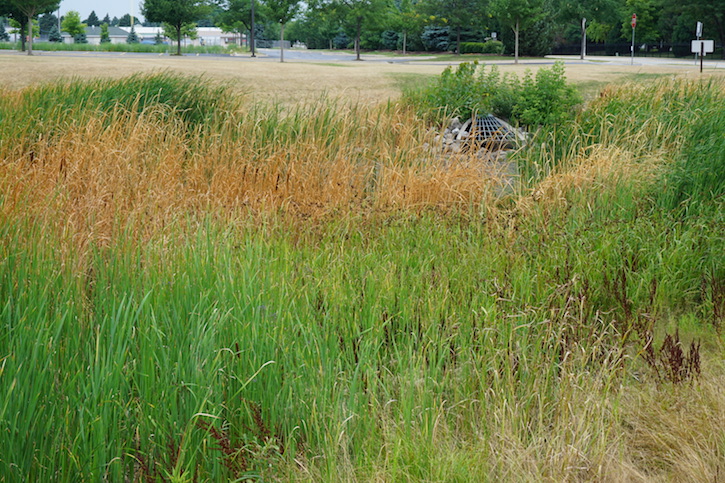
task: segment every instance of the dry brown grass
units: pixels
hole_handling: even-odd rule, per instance
[[[375,108],[339,108],[333,137],[314,135],[314,117],[325,115],[311,106],[300,126],[311,129],[310,134],[258,146],[252,135],[234,141],[224,140],[224,135],[210,136],[185,133],[183,124],[160,123],[153,110],[117,118],[111,124],[98,117],[81,126],[71,126],[53,141],[41,140],[28,148],[0,152],[0,188],[6,194],[2,209],[5,220],[27,216],[57,228],[81,242],[109,243],[119,228],[138,230],[141,238],[157,233],[174,220],[184,216],[204,213],[234,216],[241,213],[282,212],[294,215],[297,219],[324,218],[332,214],[373,211],[443,209],[482,203],[491,196],[498,180],[480,176],[480,170],[461,159],[436,159],[422,147],[428,134],[406,110],[392,109],[383,115]],[[242,113],[225,128],[254,133],[257,119]]]
[[[16,52],[0,51],[0,85],[15,89],[35,84],[76,77],[85,79],[103,77],[120,78],[136,73],[164,71],[194,75],[204,75],[211,79],[233,83],[239,91],[247,94],[252,98],[275,100],[288,104],[319,98],[322,93],[358,102],[373,103],[383,102],[400,94],[400,87],[396,78],[398,74],[429,76],[440,74],[449,62],[421,62],[399,63],[373,62],[352,62],[336,65],[309,63],[278,62],[237,57],[210,57],[192,56],[176,57],[149,55],[74,53],[37,53],[32,57]],[[591,83],[600,84],[643,74],[687,76],[698,76],[694,65],[642,66],[631,66],[600,64],[575,64],[566,66],[566,77],[576,83]],[[517,65],[507,63],[499,66],[501,72],[512,72],[521,75],[527,69],[536,70],[543,65],[522,63]],[[722,75],[722,72],[710,72],[706,75]]]

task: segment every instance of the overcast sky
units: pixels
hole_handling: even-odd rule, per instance
[[[107,13],[111,19],[115,16],[119,18],[127,13],[140,17],[140,6],[141,0],[61,0],[60,5],[60,9],[61,15],[65,15],[69,11],[73,10],[79,12],[82,20],[87,18],[91,11],[95,11],[101,21]]]

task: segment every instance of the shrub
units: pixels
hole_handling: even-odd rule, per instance
[[[580,99],[574,87],[566,83],[563,63],[557,61],[551,69],[541,68],[534,77],[529,70],[521,81],[514,75],[507,75],[502,78],[496,66],[492,66],[488,71],[484,68],[478,69],[478,63],[462,63],[455,71],[450,67],[446,68],[439,78],[431,85],[421,90],[404,94],[404,101],[416,106],[420,114],[434,122],[442,122],[449,116],[471,117],[475,112],[489,112],[513,122],[532,126],[558,124],[570,118]]]
[[[504,45],[501,41],[493,40],[489,40],[483,44],[483,49],[482,53],[487,54],[491,54],[502,55],[504,51]]]
[[[512,118],[525,125],[550,125],[562,123],[569,119],[575,107],[581,100],[575,88],[567,83],[564,73],[564,63],[556,62],[551,69],[540,68],[535,77],[527,70],[522,83],[519,97],[513,107]]]
[[[479,53],[483,53],[484,43],[480,42],[461,42],[460,47],[460,54]]]
[[[463,54],[472,53],[491,54],[495,54],[499,55],[503,54],[504,47],[502,42],[493,40],[490,40],[486,42],[462,42],[460,48],[460,53]]]

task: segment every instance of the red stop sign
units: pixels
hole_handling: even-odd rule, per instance
[[[631,20],[631,25],[633,29],[636,27],[637,22],[637,18],[636,14],[633,14]]]

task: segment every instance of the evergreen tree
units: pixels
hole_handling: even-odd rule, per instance
[[[50,42],[62,42],[63,40],[61,33],[58,28],[57,24],[56,24],[52,26],[50,31],[48,35],[48,38]]]
[[[127,26],[132,26],[130,14],[126,14],[121,17],[119,21],[118,26],[122,27]]]
[[[53,13],[48,13],[43,15],[39,16],[38,21],[40,29],[40,35],[49,35],[50,32],[53,26],[58,27],[58,19]]]
[[[74,37],[74,43],[77,44],[87,44],[88,42],[85,32],[81,32],[83,33],[76,34]]]
[[[119,24],[120,20],[116,17],[114,16],[111,22],[110,23],[111,26],[119,26]]]
[[[108,13],[107,13],[101,22],[102,23],[104,23],[108,25],[111,25],[111,20]]]
[[[9,42],[10,38],[8,34],[5,29],[4,22],[0,21],[0,41],[3,42]]]
[[[132,25],[130,32],[127,37],[126,43],[129,44],[137,44],[139,43],[139,39],[135,31],[135,29]]]
[[[100,20],[99,20],[95,11],[91,11],[89,17],[83,22],[89,26],[93,27],[101,25],[100,24]]]

